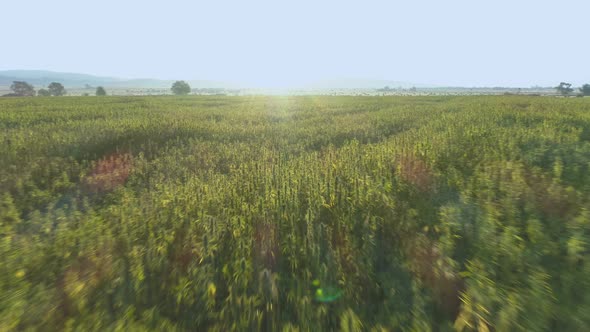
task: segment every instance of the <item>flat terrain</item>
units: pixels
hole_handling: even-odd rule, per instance
[[[0,330],[174,331],[428,331],[473,330],[520,331],[586,331],[590,329],[590,99],[510,96],[445,97],[168,97],[121,97],[1,98],[0,108]]]

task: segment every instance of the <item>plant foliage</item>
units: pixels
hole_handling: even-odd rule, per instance
[[[97,98],[0,99],[0,326],[1,331],[26,330],[279,331],[588,331],[590,325],[590,100],[515,96],[439,97],[111,97]]]

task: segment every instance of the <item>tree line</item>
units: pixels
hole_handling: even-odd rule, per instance
[[[45,96],[63,96],[68,93],[62,84],[57,82],[53,82],[48,85],[46,89],[42,88],[36,91],[32,85],[24,81],[13,81],[13,84],[9,88],[14,92],[3,95],[8,97],[12,96],[16,97]],[[188,95],[191,91],[191,86],[185,81],[175,81],[172,85],[171,90],[174,95]],[[555,89],[560,94],[567,97],[575,91],[571,83],[561,82]],[[590,96],[590,84],[584,84],[579,90],[578,96]],[[103,96],[107,95],[106,90],[101,86],[96,88],[95,96]],[[383,91],[388,91],[389,87],[388,87]]]
[[[67,94],[65,87],[61,83],[57,82],[51,82],[46,88],[42,88],[37,91],[35,90],[34,86],[24,81],[13,81],[10,87],[11,93],[3,95],[5,97],[26,97],[39,96],[43,97],[52,96],[63,96]],[[106,96],[106,90],[101,86],[97,87],[95,92],[96,96]]]
[[[24,81],[13,81],[10,87],[12,92],[2,96],[9,97],[30,97],[38,95],[39,96],[63,96],[67,94],[65,87],[60,82],[53,82],[48,85],[47,88],[42,88],[37,91],[35,90],[34,86]],[[190,85],[184,81],[175,81],[171,88],[172,93],[176,95],[187,95],[191,90]],[[108,94],[103,86],[98,86],[95,93],[96,96],[104,96]]]
[[[568,96],[575,91],[571,84],[572,83],[562,82],[554,89],[556,89],[558,93],[564,96]],[[590,84],[584,84],[580,89],[579,87],[579,92],[578,96],[590,96]]]

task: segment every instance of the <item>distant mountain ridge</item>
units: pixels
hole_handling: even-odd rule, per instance
[[[87,85],[94,86],[101,86],[113,88],[169,88],[175,80],[143,79],[124,79],[112,77],[107,77],[75,73],[67,73],[38,70],[6,70],[0,72],[0,86],[8,86],[14,81],[25,81],[37,87],[46,86],[52,82],[57,82],[61,83],[67,88],[81,88]],[[189,84],[194,88],[237,88],[236,84],[218,81],[198,80],[188,80]]]
[[[103,86],[109,88],[169,88],[173,84],[174,80],[149,79],[127,79],[112,77],[108,77],[77,73],[71,73],[47,71],[43,70],[6,70],[0,72],[0,86],[7,86],[11,85],[13,81],[25,81],[35,86],[36,88],[45,87],[52,82],[58,82],[63,84],[67,88],[83,88],[87,86]],[[295,86],[291,88],[300,89],[322,90],[335,89],[381,89],[387,86],[392,89],[401,88],[407,89],[412,87],[421,88],[434,88],[438,86],[423,84],[418,84],[409,82],[385,80],[356,78],[341,78],[337,79],[312,81],[302,86]],[[190,84],[192,88],[220,88],[229,89],[252,88],[266,88],[247,84],[239,84],[230,82],[207,80],[185,80]]]
[[[102,84],[119,81],[117,78],[95,76],[91,75],[74,73],[66,73],[36,70],[8,70],[4,71],[0,71],[0,85],[10,85],[14,81],[26,81],[30,84],[44,86],[54,81],[59,82],[69,87],[73,87],[84,86],[84,84],[93,84],[97,83]]]

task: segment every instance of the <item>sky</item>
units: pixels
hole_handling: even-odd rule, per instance
[[[588,33],[590,0],[553,1],[537,0],[484,0],[328,1],[314,0],[280,1],[244,0],[240,1],[124,0],[69,1],[65,0],[0,0],[0,20],[3,30],[0,46],[0,70],[19,69],[35,69],[82,73],[127,78],[145,78],[228,81],[263,87],[295,87],[316,81],[346,78],[377,79],[449,86],[554,86],[563,80],[578,85],[590,82],[590,45]]]

